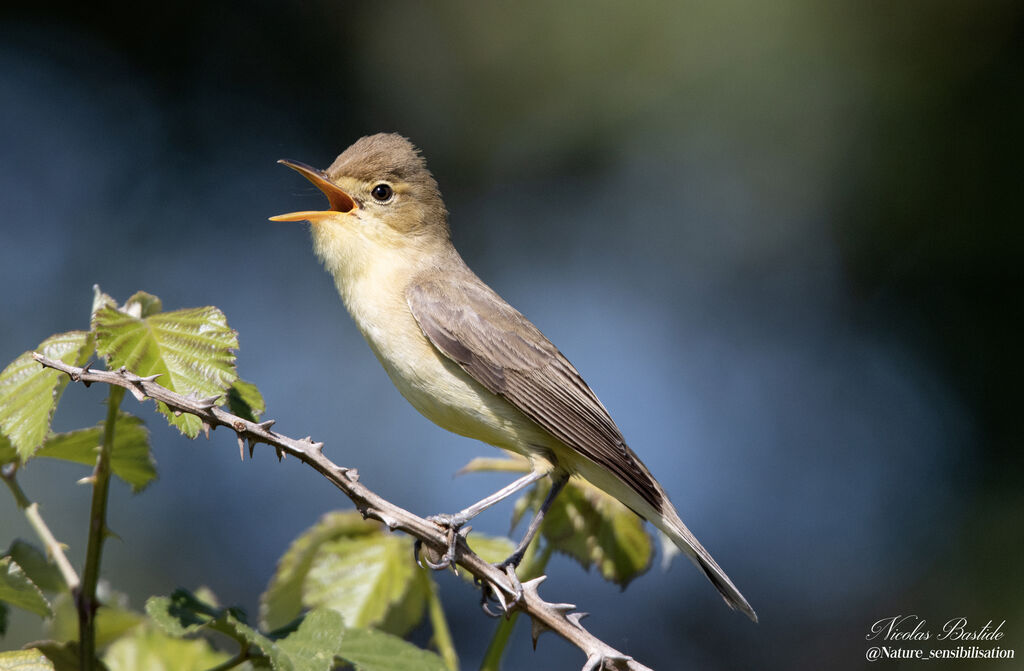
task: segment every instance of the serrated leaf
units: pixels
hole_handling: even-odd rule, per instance
[[[42,617],[48,617],[52,615],[52,610],[50,604],[39,588],[28,577],[20,566],[9,555],[0,559],[0,600],[11,605],[36,614]]]
[[[396,636],[376,630],[351,628],[346,630],[338,656],[352,664],[360,671],[406,671],[410,669],[421,671],[448,671],[441,657],[434,653],[417,647]]]
[[[260,392],[255,384],[242,380],[238,378],[229,389],[227,400],[229,411],[238,416],[249,421],[256,422],[265,410],[265,402]]]
[[[643,573],[650,567],[653,556],[653,542],[645,529],[643,520],[615,499],[587,482],[573,477],[551,507],[541,526],[542,535],[554,549],[576,559],[585,569],[595,565],[605,579],[625,587],[631,580]],[[525,497],[530,499],[530,507],[536,509],[546,495],[550,485],[544,482]]]
[[[303,604],[308,607],[327,607],[340,612],[352,627],[367,627],[382,623],[390,608],[399,602],[406,593],[415,577],[416,567],[412,559],[412,545],[409,538],[380,533],[363,537],[339,539],[323,544],[312,564],[303,587]],[[415,619],[422,615],[422,605]]]
[[[331,609],[316,609],[307,614],[296,631],[276,643],[274,654],[271,657],[272,666],[277,670],[310,671],[329,671],[335,667],[335,658],[350,630],[345,629],[343,616]]]
[[[14,562],[18,564],[32,582],[43,591],[50,592],[64,591],[67,587],[56,565],[48,559],[45,553],[33,545],[21,540],[14,540],[9,548],[5,556],[10,556]]]
[[[322,545],[337,538],[356,537],[377,532],[380,525],[367,522],[356,512],[332,512],[326,514],[312,527],[301,534],[291,545],[281,558],[267,589],[260,597],[260,626],[267,630],[273,631],[295,620],[303,610],[303,585],[312,564]]]
[[[169,596],[155,596],[148,599],[145,606],[146,615],[168,635],[180,638],[199,631],[221,616],[221,609],[203,602],[187,590],[177,589]]]
[[[144,669],[158,671],[203,671],[219,665],[230,659],[231,655],[215,650],[205,639],[185,640],[172,637],[148,627],[141,627],[131,635],[121,637],[110,645],[103,656],[103,660],[110,671],[136,671]]]
[[[0,671],[55,671],[54,665],[38,648],[30,648],[23,650],[9,651],[0,653]]]
[[[312,611],[285,637],[275,641],[252,628],[245,623],[236,609],[221,609],[204,602],[186,590],[178,589],[169,597],[153,597],[147,601],[146,610],[151,619],[166,635],[180,638],[197,633],[204,629],[218,631],[244,644],[257,648],[268,660],[271,667],[277,671],[328,671],[334,667],[335,656],[345,631],[343,617],[334,611],[321,609]]]
[[[68,376],[56,370],[43,367],[31,357],[32,352],[25,352],[11,363],[0,375],[0,432],[6,436],[22,461],[26,461],[41,444],[48,433],[54,410],[60,397],[69,381]],[[35,351],[68,364],[80,366],[86,363],[93,350],[92,334],[82,331],[73,331],[55,335],[42,342]]]
[[[119,412],[115,423],[114,443],[111,454],[111,467],[114,474],[130,485],[135,493],[145,488],[157,476],[155,460],[150,449],[148,431],[140,418],[127,413]],[[65,433],[51,434],[37,452],[35,456],[65,460],[90,466],[95,465],[98,447],[102,440],[105,422],[100,422],[98,426]]]
[[[161,374],[160,383],[171,390],[186,395],[192,394],[199,398],[223,397],[237,378],[233,349],[237,348],[237,333],[228,327],[225,315],[215,307],[192,308],[141,316],[144,310],[152,308],[153,303],[136,302],[140,317],[106,305],[94,312],[92,323],[96,338],[97,352],[106,357],[109,368],[118,368],[122,366],[141,376]],[[193,439],[201,429],[201,419],[187,413],[177,417],[164,403],[158,403],[158,407],[171,424]]]

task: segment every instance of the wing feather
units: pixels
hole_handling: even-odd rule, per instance
[[[663,494],[645,466],[626,444],[621,433],[600,401],[568,360],[536,327],[467,269],[465,274],[437,276],[412,282],[405,295],[411,310],[425,335],[435,347],[491,392],[504,398],[550,434],[575,451],[609,470],[632,488],[657,510],[662,508]]]

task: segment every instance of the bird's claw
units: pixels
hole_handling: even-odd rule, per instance
[[[425,518],[446,530],[446,550],[437,563],[425,556],[421,556],[423,544],[418,538],[414,545],[414,557],[419,566],[436,570],[442,570],[449,567],[457,573],[455,566],[456,546],[460,537],[464,539],[471,529],[456,520],[450,515],[436,515]]]
[[[523,599],[523,587],[516,574],[516,565],[508,560],[493,566],[503,571],[512,584],[512,591],[507,599],[504,593],[505,589],[489,581],[478,578],[474,579],[475,584],[481,588],[481,609],[490,617],[497,618],[503,616],[508,617],[512,609]],[[492,610],[489,602],[493,600],[500,607],[500,612]]]

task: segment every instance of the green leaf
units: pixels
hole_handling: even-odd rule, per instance
[[[532,470],[530,463],[526,458],[517,455],[513,455],[506,458],[476,457],[459,470],[458,474],[463,474],[477,472],[499,472],[526,473]]]
[[[42,617],[49,617],[53,612],[49,603],[39,588],[28,577],[20,566],[9,555],[0,559],[0,600],[14,606],[34,613]]]
[[[92,323],[98,352],[106,358],[109,368],[124,367],[141,376],[161,374],[160,383],[171,390],[186,395],[192,394],[200,398],[223,397],[237,378],[233,349],[237,348],[237,333],[228,327],[225,315],[215,307],[184,309],[171,312],[154,312],[160,307],[159,300],[148,294],[137,294],[121,309],[104,304],[93,313]],[[177,416],[162,402],[157,406],[171,424],[193,439],[201,429],[201,419],[189,414]]]
[[[323,544],[312,564],[303,588],[303,603],[308,607],[320,606],[331,608],[341,613],[347,622],[356,627],[366,627],[380,624],[385,618],[389,609],[402,599],[414,577],[415,565],[412,558],[412,546],[409,538],[386,535],[382,533],[358,538],[343,538]]]
[[[58,592],[68,589],[57,566],[49,560],[45,553],[32,544],[17,539],[12,542],[5,556],[10,556],[14,562],[18,564],[30,580],[40,589],[47,592]]]
[[[342,644],[348,637],[352,630],[345,630],[343,617],[337,612],[327,609],[316,609],[307,614],[296,631],[278,641],[271,659],[273,668],[280,670],[288,669],[296,671],[328,671],[336,667],[335,658],[339,652]]]
[[[4,652],[0,653],[0,671],[55,671],[55,665],[38,648],[30,648],[28,649]]]
[[[406,671],[413,668],[419,671],[448,671],[441,657],[436,654],[417,647],[394,635],[375,630],[353,628],[347,630],[341,644],[340,657],[352,664],[360,671]]]
[[[557,498],[544,519],[540,532],[554,549],[570,556],[586,568],[596,565],[605,579],[625,587],[630,581],[643,573],[650,567],[653,556],[653,541],[645,529],[643,520],[617,500],[585,481],[573,477]],[[543,481],[528,496],[535,510],[546,495],[550,485]]]
[[[47,658],[55,671],[80,671],[79,648],[76,641],[67,641],[45,640],[32,643],[32,646]],[[98,671],[103,671],[106,667],[94,658]]]
[[[0,432],[0,466],[14,461],[18,459],[18,455],[14,448],[7,437]]]
[[[506,537],[492,536],[484,534],[479,534],[474,532],[467,537],[467,543],[472,551],[486,561],[492,563],[497,563],[505,560],[515,550],[516,544],[510,539]]]
[[[298,537],[282,557],[267,589],[260,597],[260,626],[267,630],[275,630],[295,620],[303,610],[303,585],[312,564],[323,544],[337,538],[354,537],[374,533],[379,527],[362,519],[356,512],[332,512],[324,515],[316,524]]]
[[[162,302],[158,297],[143,291],[139,291],[128,299],[123,308],[124,312],[140,318],[144,318],[162,312]]]
[[[146,610],[152,621],[168,635],[178,637],[195,634],[205,629],[223,633],[244,645],[253,646],[266,656],[272,668],[278,671],[328,671],[335,667],[334,660],[345,631],[343,617],[334,611],[322,609],[311,611],[294,630],[285,637],[275,641],[250,627],[243,620],[242,614],[236,609],[221,609],[204,602],[186,590],[178,589],[169,597],[153,597],[147,601]]]
[[[168,634],[180,638],[197,632],[211,623],[222,615],[222,610],[204,602],[187,590],[177,588],[170,597],[159,596],[149,598],[146,603],[145,610],[150,619]]]
[[[68,376],[56,370],[43,367],[32,358],[32,352],[25,352],[11,363],[0,375],[0,430],[9,440],[24,463],[42,443],[49,430],[53,414],[59,399],[69,381]],[[42,342],[35,351],[68,364],[79,366],[84,365],[93,351],[93,339],[90,333],[82,331],[73,331],[55,335]]]
[[[92,307],[90,314],[92,318],[101,307],[108,307],[117,308],[117,303],[115,299],[101,290],[98,284],[93,285],[94,297]]]
[[[508,558],[516,548],[516,544],[510,539],[506,537],[494,536],[473,532],[467,538],[467,543],[472,551],[486,561],[493,564],[501,562]],[[469,582],[474,582],[474,576],[467,571],[463,571],[459,574]]]
[[[586,569],[596,565],[604,578],[623,586],[650,568],[653,555],[653,541],[645,529],[643,520],[614,498],[582,479],[572,478],[547,513],[541,528],[541,534],[553,548],[575,559]],[[508,459],[482,458],[474,459],[459,472],[529,472],[530,466],[526,459],[517,456]],[[513,527],[518,524],[527,512],[537,510],[550,488],[550,481],[544,480],[515,502],[513,515]]]
[[[227,661],[232,657],[228,654],[214,650],[208,641],[203,639],[193,640],[183,640],[175,638],[149,627],[140,627],[130,635],[119,638],[110,645],[103,656],[103,660],[110,671],[164,670],[185,671],[204,671]]]
[[[119,412],[116,421],[113,446],[111,454],[111,466],[113,473],[131,486],[134,492],[142,491],[156,476],[156,464],[150,449],[148,432],[140,418],[127,413]],[[35,456],[65,460],[90,466],[95,466],[98,447],[102,440],[105,422],[100,422],[97,426],[70,432],[50,435]]]
[[[102,649],[145,621],[144,616],[128,607],[127,595],[112,590],[104,590],[102,602],[96,613],[96,647]],[[63,591],[53,601],[54,615],[49,627],[49,634],[56,640],[76,640],[79,634],[77,610],[69,592]]]
[[[228,391],[227,403],[230,412],[249,421],[256,422],[265,410],[265,402],[256,385],[237,378]]]
[[[356,627],[378,626],[403,635],[422,619],[427,595],[424,583],[417,579],[418,568],[413,559],[411,538],[384,533],[378,524],[365,522],[357,512],[332,513],[295,541],[280,563],[277,571],[261,601],[261,621],[267,629],[274,629],[294,619],[304,608],[327,607],[342,613],[346,622]]]

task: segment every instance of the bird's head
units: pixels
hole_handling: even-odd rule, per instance
[[[323,210],[294,212],[271,217],[272,221],[310,221],[318,235],[339,236],[353,233],[390,244],[401,244],[419,239],[439,239],[447,241],[449,234],[446,211],[437,184],[416,147],[401,135],[383,133],[361,138],[342,153],[325,172],[299,162],[283,159],[279,162],[300,173],[327,196],[330,208]]]

